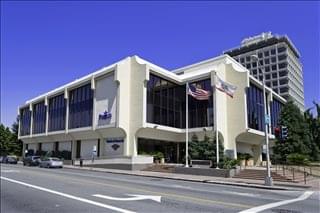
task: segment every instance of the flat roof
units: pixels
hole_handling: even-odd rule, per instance
[[[296,47],[295,47],[293,43],[289,38],[287,35],[281,36],[275,35],[270,38],[269,38],[255,42],[250,44],[237,47],[225,51],[222,53],[230,55],[231,57],[235,56],[248,52],[265,47],[279,43],[283,42],[287,44],[293,52],[297,58],[300,58],[300,54]]]

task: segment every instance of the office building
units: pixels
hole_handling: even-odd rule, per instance
[[[291,98],[303,113],[304,111],[304,99],[303,76],[302,65],[300,59],[300,53],[294,45],[292,41],[286,36],[273,35],[269,32],[252,37],[247,38],[242,41],[240,46],[226,51],[223,53],[229,55],[239,62],[250,71],[250,74],[261,81],[262,81],[262,72],[257,69],[258,65],[265,73],[266,85],[271,88],[287,100]],[[251,59],[250,55],[257,55],[259,58],[259,64]]]
[[[262,83],[250,75],[249,71],[227,54],[171,71],[162,68],[136,56],[129,57],[67,84],[32,99],[19,107],[19,137],[23,142],[24,153],[29,154],[44,152],[63,152],[68,154],[66,158],[78,164],[80,158],[90,161],[93,156],[99,159],[93,162],[112,168],[139,169],[151,164],[153,159],[145,154],[157,151],[163,152],[167,161],[173,163],[182,163],[184,157],[186,133],[186,83],[211,92],[210,100],[197,100],[188,95],[189,109],[189,139],[195,134],[201,140],[206,135],[212,138],[214,121],[212,108],[217,107],[217,115],[220,143],[223,143],[226,155],[233,158],[237,158],[237,153],[250,153],[254,158],[255,163],[259,164],[261,160],[261,152],[264,139]],[[273,131],[278,122],[280,109],[286,101],[271,89],[266,87],[267,108],[271,118],[271,124],[269,128],[270,138],[274,138]],[[213,99],[214,71],[220,79],[236,86],[237,88],[232,98],[221,92],[217,92],[216,107]]]

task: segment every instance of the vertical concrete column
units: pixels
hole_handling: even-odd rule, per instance
[[[32,103],[29,104],[29,109],[31,112],[31,116],[29,117],[31,117],[30,121],[31,119],[30,124],[30,137],[32,137],[33,131],[33,108],[32,110],[33,106],[32,108]]]
[[[253,145],[252,148],[253,151],[254,165],[259,166],[261,164],[262,158],[262,149],[261,145]]]
[[[177,163],[179,163],[180,154],[179,156],[180,149],[180,145],[179,147],[180,143],[178,141],[177,146]]]
[[[96,128],[96,97],[95,82],[95,78],[96,77],[92,76],[91,81],[91,89],[93,93],[93,108],[92,112],[93,110],[92,117],[92,130],[95,130]]]
[[[99,151],[99,155],[100,157],[104,156],[104,152],[105,146],[104,148],[105,143],[103,138],[100,138],[99,143],[100,150]]]
[[[64,98],[66,101],[66,114],[65,118],[66,116],[65,123],[65,131],[66,135],[68,133],[69,119],[69,104],[68,91],[66,87],[64,93]]]
[[[73,161],[76,157],[76,147],[77,143],[76,140],[72,140],[71,143],[71,157]]]
[[[48,130],[49,116],[49,109],[48,98],[46,95],[45,100],[46,111],[46,115],[45,130],[45,134],[48,135]]]
[[[22,144],[23,148],[22,146],[22,152],[21,156],[24,157],[25,157],[26,152],[25,154],[26,148],[26,144],[24,143]]]

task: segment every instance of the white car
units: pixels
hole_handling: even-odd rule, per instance
[[[40,167],[53,168],[63,168],[63,161],[58,158],[52,157],[48,157],[50,158],[46,158],[41,161],[39,165]]]

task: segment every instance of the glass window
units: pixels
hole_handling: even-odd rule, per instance
[[[282,87],[284,88],[280,88],[280,93],[284,93],[288,92],[288,88],[286,87]]]
[[[268,72],[270,72],[270,67],[268,65],[266,68],[265,66],[265,71]]]
[[[270,62],[270,60],[269,59],[265,59],[265,64],[269,64]]]
[[[70,91],[69,94],[70,99],[69,102],[69,127],[67,128],[71,129],[74,128],[87,127],[92,125],[93,107],[93,92],[91,88],[91,83],[89,83],[85,85]]]
[[[270,74],[267,74],[265,75],[267,80],[271,79],[270,78]]]
[[[264,55],[260,52],[259,54],[258,52],[258,58],[262,58],[263,56]]]
[[[269,51],[265,51],[264,54],[265,56],[269,56]]]
[[[271,49],[271,55],[275,55],[276,54],[276,50],[275,49]]]
[[[277,126],[279,126],[279,121],[280,117],[281,109],[283,105],[283,104],[274,97],[272,102],[270,104],[270,109],[271,125],[271,131],[273,135],[274,133],[274,131]]]
[[[250,82],[250,87],[246,89],[247,109],[248,123],[248,127],[254,129],[262,131],[264,130],[264,126],[263,119],[264,119],[263,112],[263,94],[262,89],[258,88],[258,87],[251,83]]]
[[[246,62],[250,62],[251,61],[251,57],[249,56],[246,57]]]
[[[253,68],[257,67],[257,63],[255,62],[253,62],[252,65],[252,67],[255,67]]]
[[[287,67],[287,63],[282,63],[278,65],[280,70],[281,69],[282,69]]]
[[[244,63],[244,58],[241,58],[240,61],[242,63]]]
[[[272,63],[275,63],[276,61],[276,57],[272,57],[271,60]]]
[[[41,102],[33,105],[33,131],[32,129],[33,134],[45,133],[46,121],[46,107],[44,103],[44,101]]]
[[[248,69],[252,68],[251,67],[251,64],[247,64],[246,67]]]
[[[272,70],[276,70],[277,68],[277,66],[276,65],[272,65]]]
[[[277,73],[272,73],[272,78],[277,78]]]
[[[278,53],[285,52],[286,51],[286,47],[279,47],[278,49]]]
[[[48,131],[56,131],[63,130],[65,129],[66,109],[66,101],[64,98],[64,94],[62,94],[57,96],[56,96],[49,99],[49,107],[48,112],[49,116],[48,125]]]
[[[147,85],[147,122],[161,125],[174,127],[179,128],[185,128],[185,85],[178,85],[150,73],[150,78]],[[211,93],[209,100],[205,100],[201,101],[195,99],[191,96],[188,97],[189,105],[189,128],[213,126],[213,112],[212,108],[213,104],[212,97],[212,91],[210,81],[210,79],[200,81],[191,83],[190,83],[192,88],[196,88],[203,89]]]
[[[31,110],[30,112],[29,107],[25,107],[25,108],[20,109],[20,117],[19,115],[20,123],[20,136],[30,135],[31,118]]]

